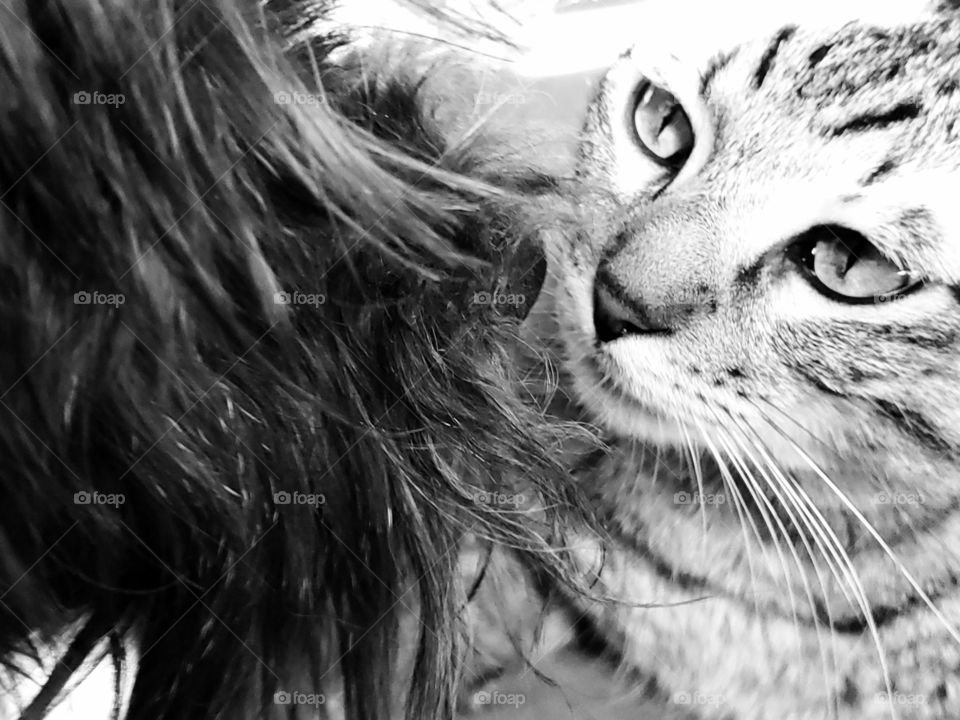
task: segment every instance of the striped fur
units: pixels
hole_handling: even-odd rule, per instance
[[[719,49],[711,62],[697,64],[654,53],[642,42],[609,72],[589,113],[579,165],[583,191],[590,196],[581,235],[553,241],[550,294],[571,387],[579,405],[609,431],[612,448],[583,477],[617,543],[598,574],[606,590],[631,603],[663,603],[661,608],[589,607],[600,629],[631,666],[656,675],[676,703],[688,705],[697,717],[745,720],[896,717],[928,720],[960,717],[960,515],[960,96],[960,17],[949,2],[935,12],[920,9],[910,24],[834,23],[825,28],[789,23],[755,42]],[[792,255],[802,234],[818,226],[856,229],[887,257],[923,278],[922,287],[894,301],[844,304],[818,293],[802,276]],[[645,77],[675,94],[690,119],[697,142],[685,166],[672,176],[637,149],[630,125],[636,86]],[[623,306],[655,308],[659,332],[600,343],[593,321],[595,278],[601,277]]]

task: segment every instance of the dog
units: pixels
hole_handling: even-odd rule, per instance
[[[577,490],[553,451],[572,429],[545,419],[512,359],[523,310],[490,301],[500,293],[534,297],[544,269],[526,199],[553,192],[550,177],[505,165],[478,139],[450,147],[419,93],[424,78],[356,57],[343,35],[323,26],[329,7],[314,0],[5,0],[0,3],[0,275],[0,493],[0,655],[10,711],[30,720],[51,715],[92,668],[107,674],[106,716],[136,720],[211,718],[394,717],[401,702],[409,718],[452,718],[466,651],[460,624],[467,593],[457,571],[459,541],[466,535],[540,556],[560,580],[569,572],[546,540],[557,513],[579,507]],[[489,492],[521,492],[536,502],[537,513],[508,513],[479,499]],[[413,649],[400,674],[401,628],[413,618]]]

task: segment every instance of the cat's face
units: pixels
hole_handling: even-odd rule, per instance
[[[894,29],[852,24],[821,33],[785,27],[775,35],[718,56],[704,67],[667,57],[647,58],[638,46],[609,72],[589,113],[580,166],[585,185],[599,190],[580,236],[557,248],[554,266],[557,314],[568,367],[578,399],[596,419],[621,436],[732,455],[767,457],[781,469],[819,477],[822,471],[862,505],[888,490],[922,493],[937,506],[960,494],[956,470],[960,449],[960,19],[941,18]],[[824,490],[823,482],[810,484],[812,494]]]

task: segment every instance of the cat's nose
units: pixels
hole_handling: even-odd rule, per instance
[[[597,340],[601,343],[608,343],[629,335],[667,335],[672,333],[672,329],[665,323],[665,318],[662,313],[652,311],[641,303],[630,298],[604,271],[603,265],[595,278],[593,318]]]

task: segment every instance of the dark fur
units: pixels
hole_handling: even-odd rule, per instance
[[[535,524],[473,501],[477,489],[515,485],[542,497],[547,507],[572,505],[566,476],[549,457],[562,431],[543,423],[539,409],[525,405],[510,359],[518,319],[471,302],[474,292],[502,286],[516,267],[516,242],[526,238],[521,199],[502,192],[531,186],[529,180],[477,161],[490,153],[445,147],[417,98],[417,81],[327,66],[334,38],[315,38],[308,46],[284,47],[284,38],[316,9],[311,3],[149,0],[6,0],[0,24],[0,313],[0,657],[14,667],[36,639],[55,639],[67,623],[86,616],[85,629],[51,682],[51,693],[101,638],[134,631],[143,650],[130,720],[295,717],[294,708],[271,703],[276,689],[334,693],[341,680],[349,718],[385,718],[390,712],[399,620],[413,608],[423,620],[407,708],[410,718],[451,717],[463,653],[456,621],[464,598],[456,578],[457,544],[469,528],[491,540],[538,552],[552,517]],[[275,92],[316,90],[320,77],[330,104],[303,106],[274,103]],[[274,502],[279,491],[324,494],[323,511]],[[275,305],[274,292],[325,294],[327,302],[316,307]],[[120,107],[72,104],[75,91],[125,94]],[[74,504],[75,492],[124,493],[122,507]],[[124,294],[120,307],[73,304],[76,291]],[[43,717],[42,699],[26,715]]]

